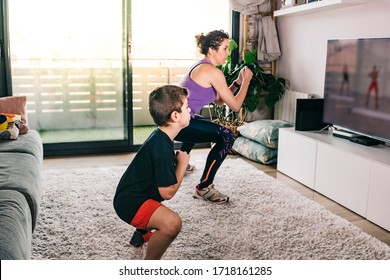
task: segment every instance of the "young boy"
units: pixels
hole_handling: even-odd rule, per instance
[[[187,99],[187,90],[177,86],[167,85],[158,88],[151,92],[149,98],[149,111],[158,128],[151,134],[141,147],[119,182],[114,199],[114,208],[120,218],[137,229],[132,237],[131,244],[135,246],[140,246],[145,242],[149,242],[146,253],[146,259],[160,259],[172,242],[180,232],[182,223],[180,216],[175,212],[165,206],[161,202],[172,198],[180,187],[188,165],[190,156],[185,152],[174,152],[173,140],[182,128],[186,127],[189,123],[190,117],[190,110]]]

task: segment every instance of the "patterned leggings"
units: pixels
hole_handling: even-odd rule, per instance
[[[196,143],[214,142],[215,144],[208,155],[204,171],[200,181],[199,188],[204,188],[213,183],[217,171],[228,154],[229,150],[231,149],[236,138],[232,131],[224,127],[196,116],[191,118],[189,126],[181,130],[175,139],[176,140],[182,142],[181,151],[190,152]]]

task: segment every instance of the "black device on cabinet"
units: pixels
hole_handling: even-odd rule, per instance
[[[296,112],[295,129],[299,131],[304,131],[319,130],[327,126],[323,122],[323,110],[324,100],[321,98],[309,98],[307,99],[297,99],[296,108]]]

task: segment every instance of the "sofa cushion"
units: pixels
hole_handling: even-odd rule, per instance
[[[43,149],[42,142],[40,136],[38,132],[34,130],[30,130],[27,134],[23,134],[18,137],[15,141],[0,141],[0,153],[4,152],[15,153],[25,153],[30,154],[34,156],[39,160],[40,164],[42,164],[43,158]]]
[[[232,148],[234,151],[243,156],[254,161],[259,162],[265,164],[271,164],[276,163],[277,159],[277,150],[269,148],[255,141],[253,141],[243,136],[239,136],[235,141]]]
[[[9,113],[18,114],[22,116],[22,119],[20,129],[20,134],[24,134],[28,132],[29,130],[27,123],[26,104],[27,100],[26,96],[7,96],[9,97],[4,97],[0,98],[0,112],[4,112]]]
[[[23,194],[12,190],[0,190],[0,258],[2,260],[15,260],[30,259],[32,237],[31,233],[32,227],[30,208]]]
[[[243,125],[238,127],[237,129],[240,135],[257,142],[269,148],[277,149],[278,139],[278,134],[279,128],[284,127],[292,127],[294,124],[281,120],[257,120]]]
[[[32,216],[32,230],[35,229],[39,207],[41,200],[41,164],[37,158],[33,155],[25,153],[16,153],[0,152],[1,159],[0,162],[0,190],[10,190],[17,191],[24,195],[29,205]]]

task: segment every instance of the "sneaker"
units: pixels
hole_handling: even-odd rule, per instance
[[[214,184],[210,184],[209,186],[203,189],[198,189],[198,185],[196,188],[195,192],[193,196],[195,198],[201,198],[207,201],[210,201],[217,204],[221,204],[226,203],[229,201],[229,197],[221,193],[216,189],[215,188]]]
[[[194,172],[196,169],[195,165],[188,164],[187,169],[186,167],[186,172],[184,173],[189,174],[190,174]]]
[[[140,247],[147,242],[148,242],[153,232],[149,231],[145,234],[141,234],[140,232],[136,230],[133,234],[133,235],[130,241],[130,244],[135,247]]]

